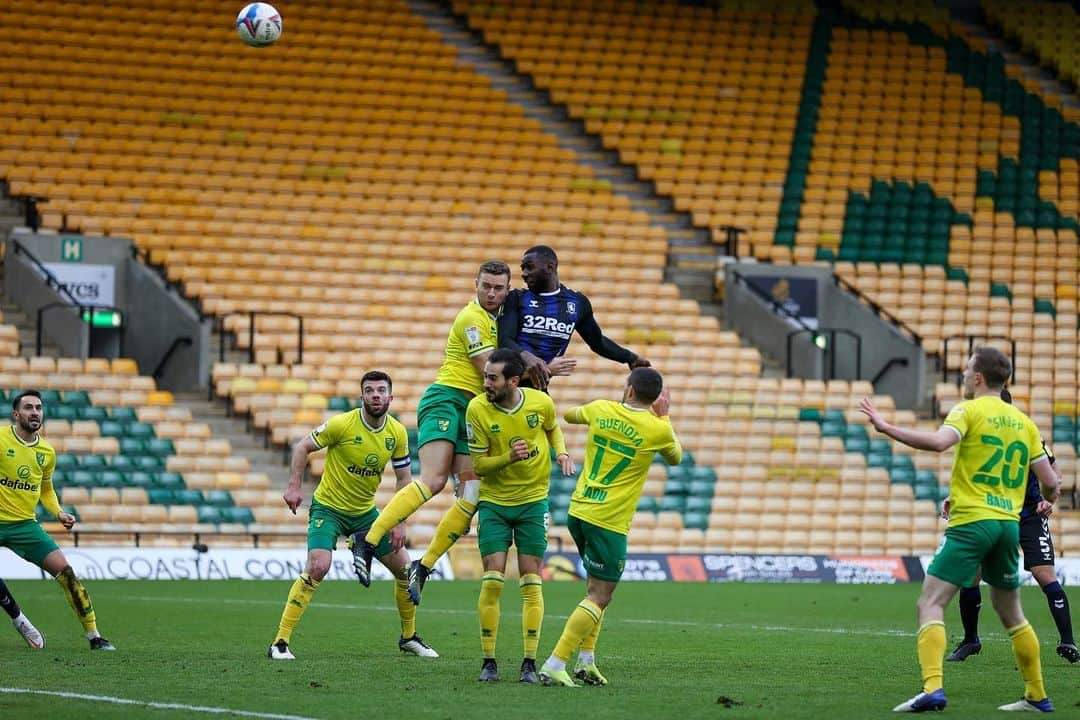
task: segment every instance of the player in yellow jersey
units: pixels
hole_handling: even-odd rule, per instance
[[[423,557],[409,565],[409,590],[414,602],[419,604],[423,585],[435,563],[468,529],[478,501],[479,485],[470,459],[465,431],[465,411],[469,400],[483,392],[482,372],[487,359],[497,346],[497,316],[509,289],[511,268],[503,261],[488,261],[481,265],[475,283],[477,297],[458,313],[448,335],[444,360],[435,380],[420,399],[417,410],[419,454],[421,477],[398,492],[387,504],[380,519],[363,538],[354,538],[353,551],[357,558],[355,565],[361,584],[367,585],[373,548],[390,528],[403,521],[444,488],[448,480],[453,477],[457,499],[438,525],[431,543]],[[556,365],[551,372],[558,374],[569,371]]]
[[[43,424],[44,412],[40,394],[37,390],[25,390],[12,398],[13,424],[0,435],[0,547],[5,547],[47,572],[58,581],[84,629],[92,650],[115,650],[114,646],[99,634],[96,624],[96,615],[86,590],[54,540],[37,522],[35,513],[38,502],[69,531],[77,521],[72,514],[62,511],[53,486],[52,477],[56,461],[55,449],[38,433]]]
[[[302,501],[301,481],[309,454],[321,449],[327,449],[325,469],[311,502],[308,529],[308,556],[305,570],[293,584],[282,615],[277,634],[267,653],[271,659],[295,660],[290,648],[291,635],[320,583],[328,572],[338,538],[366,532],[379,516],[373,499],[387,462],[392,464],[399,489],[412,482],[407,434],[403,425],[387,413],[393,398],[391,376],[379,371],[369,371],[361,378],[362,406],[331,418],[296,443],[293,449],[289,484],[282,497],[294,514]],[[379,560],[395,577],[395,594],[402,630],[399,649],[423,657],[438,657],[437,653],[422,641],[415,628],[416,607],[409,599],[407,589],[408,555],[404,548],[405,530],[399,523],[373,551]]]
[[[570,503],[568,527],[576,545],[587,575],[587,595],[573,611],[551,655],[540,670],[539,677],[544,685],[576,686],[565,666],[573,652],[580,651],[573,675],[591,685],[607,685],[607,680],[596,667],[595,649],[604,614],[624,569],[627,551],[627,536],[652,460],[657,452],[668,464],[677,465],[682,460],[682,449],[667,415],[671,400],[660,373],[648,366],[631,370],[621,402],[598,400],[568,410],[563,417],[568,423],[588,425],[587,445],[583,467]]]
[[[44,636],[30,621],[23,612],[12,594],[2,579],[0,579],[0,606],[10,617],[14,626],[31,648],[38,649],[43,649],[45,644]]]
[[[942,710],[947,705],[942,678],[946,639],[944,609],[961,587],[970,586],[979,571],[991,589],[992,603],[1011,639],[1015,658],[1025,684],[1024,698],[998,708],[1009,711],[1054,711],[1043,684],[1038,640],[1020,605],[1018,560],[1019,514],[1024,504],[1029,470],[1037,475],[1045,501],[1052,503],[1057,501],[1061,486],[1044,450],[1038,428],[1023,412],[1002,400],[1000,394],[1013,369],[1009,358],[993,347],[979,347],[968,360],[963,373],[963,401],[953,408],[938,431],[902,429],[887,422],[867,398],[859,405],[877,431],[913,448],[942,452],[956,445],[950,487],[949,521],[943,539],[927,571],[917,605],[918,624],[917,651],[923,682],[922,692],[894,708],[897,713]]]
[[[500,601],[509,547],[516,545],[523,610],[522,625],[524,648],[520,682],[538,683],[535,662],[544,609],[540,571],[547,546],[548,498],[552,450],[563,474],[570,477],[575,469],[568,453],[551,397],[541,391],[519,387],[525,367],[518,352],[502,348],[491,355],[484,369],[484,395],[471,400],[466,411],[466,427],[473,464],[481,479],[478,508],[478,541],[484,572],[478,604],[483,660],[479,681],[490,682],[499,680],[495,651],[500,615]]]

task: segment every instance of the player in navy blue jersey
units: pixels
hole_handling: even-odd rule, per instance
[[[1025,569],[1031,572],[1046,596],[1050,611],[1061,637],[1056,653],[1071,663],[1080,662],[1080,653],[1074,640],[1068,599],[1055,573],[1055,552],[1047,518],[1053,511],[1053,505],[1043,498],[1037,478],[1029,472],[1026,497],[1020,515],[1020,543]],[[981,593],[977,577],[974,587],[962,588],[959,594],[959,607],[965,634],[963,639],[946,660],[956,662],[981,652],[981,642],[978,635],[978,622],[981,605]],[[1053,454],[1045,449],[1055,472],[1060,476]],[[1002,389],[1002,400],[1011,403],[1011,393]]]
[[[526,288],[510,290],[498,321],[498,346],[520,352],[526,369],[521,385],[545,390],[552,374],[567,374],[553,371],[552,362],[565,370],[567,361],[563,356],[575,331],[580,335],[594,353],[611,360],[627,364],[631,369],[650,366],[650,362],[604,336],[593,314],[591,303],[585,294],[563,286],[558,280],[558,257],[550,246],[540,245],[527,249],[521,260],[521,272]]]

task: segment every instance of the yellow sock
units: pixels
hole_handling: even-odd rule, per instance
[[[96,618],[91,601],[82,583],[78,579],[69,565],[60,573],[55,578],[65,593],[69,603],[83,627],[86,633],[97,633]]]
[[[577,650],[587,636],[592,633],[602,616],[603,612],[601,608],[586,597],[575,609],[567,621],[562,634],[553,651],[553,655],[564,663],[568,661],[571,654]]]
[[[541,630],[544,612],[544,602],[542,590],[542,578],[536,574],[526,574],[520,578],[519,583],[523,606],[522,625],[524,652],[523,658],[535,659]]]
[[[485,658],[494,658],[495,649],[500,617],[500,597],[504,582],[504,574],[497,571],[488,571],[484,573],[478,602],[482,652]]]
[[[445,514],[437,527],[427,550],[421,560],[422,564],[429,569],[434,567],[437,561],[466,531],[476,510],[476,505],[462,499],[457,499],[455,503]]]
[[[931,621],[920,627],[917,636],[917,652],[923,680],[923,692],[930,693],[943,687],[943,664],[947,641],[944,621]]]
[[[395,600],[401,621],[402,637],[406,639],[413,637],[416,633],[415,627],[416,607],[412,602],[408,593],[408,580],[395,579]]]
[[[602,611],[602,612],[599,620],[593,629],[582,641],[580,649],[585,652],[594,653],[606,611],[606,609]]]
[[[1044,700],[1047,696],[1044,685],[1041,667],[1040,648],[1037,636],[1030,623],[1026,622],[1019,626],[1007,630],[1011,640],[1015,658],[1025,684],[1025,698],[1036,701]]]
[[[291,634],[303,614],[320,582],[314,580],[306,573],[302,573],[292,585],[286,604],[281,617],[276,639],[284,639],[288,644],[291,640]]]
[[[365,537],[365,541],[376,546],[382,539],[386,533],[409,517],[421,506],[432,497],[428,489],[421,481],[416,480],[396,493],[382,510]]]

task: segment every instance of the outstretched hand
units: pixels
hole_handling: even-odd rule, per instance
[[[660,417],[668,416],[670,405],[670,389],[664,386],[660,394],[651,406],[653,412]]]
[[[879,432],[884,432],[883,428],[887,426],[887,423],[873,404],[869,398],[863,398],[860,402],[859,410],[866,415],[874,428]]]
[[[294,515],[296,514],[297,509],[300,505],[303,499],[302,493],[299,489],[289,486],[282,495],[284,501]]]
[[[569,376],[576,368],[577,360],[563,356],[559,356],[546,365],[551,376]]]

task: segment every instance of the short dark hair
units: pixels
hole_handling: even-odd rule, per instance
[[[14,411],[18,410],[19,406],[23,398],[30,396],[41,400],[41,395],[39,391],[35,389],[29,389],[19,392],[12,400],[12,410]]]
[[[1000,392],[1000,399],[1008,404],[1012,404],[1012,396],[1009,390],[1002,388]]]
[[[511,275],[511,270],[508,264],[500,260],[488,260],[481,264],[478,269],[477,278],[482,274],[501,275],[505,275],[509,278]]]
[[[554,249],[546,245],[536,245],[526,250],[523,256],[525,255],[534,254],[543,259],[551,261],[556,267],[558,264],[558,258]]]
[[[503,368],[502,373],[504,378],[508,379],[512,377],[521,377],[524,372],[524,364],[518,352],[504,348],[495,351],[490,355],[487,362],[497,364],[503,364]]]
[[[638,401],[650,404],[658,398],[663,388],[663,379],[660,373],[651,367],[640,367],[631,371],[628,382],[633,389],[635,397]]]
[[[365,373],[362,377],[360,383],[362,390],[365,383],[372,382],[385,381],[392,392],[392,381],[390,376],[385,372],[377,370],[372,370]]]
[[[999,349],[989,346],[979,346],[974,349],[973,356],[972,370],[983,375],[986,385],[990,388],[999,390],[1004,387],[1006,383],[1012,375],[1012,364],[1008,357]]]

